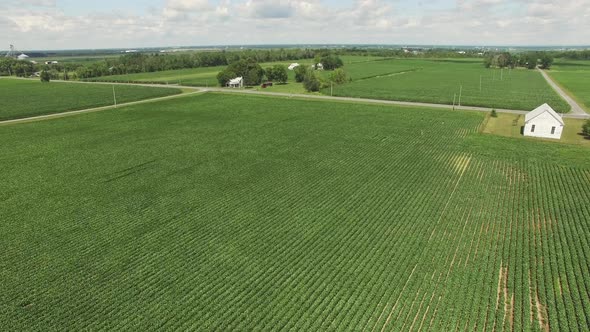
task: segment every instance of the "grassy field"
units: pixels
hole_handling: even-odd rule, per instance
[[[590,112],[590,61],[582,61],[558,60],[551,70],[547,71],[551,77],[555,79],[577,102],[589,112]]]
[[[28,117],[110,105],[114,103],[112,85],[63,83],[59,82],[42,83],[36,80],[0,79],[0,120],[4,120]],[[115,91],[118,103],[129,102],[181,93],[180,89],[157,88],[137,86],[116,86]]]
[[[488,117],[483,132],[486,133],[509,137],[533,140],[539,140],[539,138],[524,137],[522,134],[522,130],[525,120],[523,115],[510,114],[502,113],[498,113],[498,118]],[[586,120],[578,119],[564,118],[565,126],[560,142],[571,144],[576,144],[590,147],[590,140],[586,139],[582,134],[582,127]],[[556,142],[551,139],[547,139],[548,142]]]
[[[452,104],[454,99],[458,105],[460,95],[462,105],[524,110],[531,110],[546,102],[560,112],[569,112],[569,105],[554,92],[538,72],[527,70],[511,70],[487,69],[482,66],[481,59],[451,60],[397,59],[354,64],[345,67],[354,81],[334,88],[334,95],[340,96],[426,102],[444,104]],[[322,93],[329,94],[327,89]]]
[[[590,321],[590,217],[589,200],[590,157],[585,147],[479,134],[485,114],[256,97],[208,94],[42,122],[0,127],[0,166],[3,172],[3,186],[0,192],[0,278],[0,325],[5,330],[307,330],[424,331],[485,330],[584,331]]]
[[[145,73],[107,76],[90,79],[87,80],[91,81],[125,82],[155,83],[174,84],[192,86],[217,86],[217,74],[225,68],[225,66],[218,66],[216,67],[208,67],[189,69],[174,70]]]

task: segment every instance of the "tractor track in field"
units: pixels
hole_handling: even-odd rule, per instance
[[[151,87],[158,87],[194,90],[194,92],[184,93],[176,95],[149,99],[121,104],[73,111],[16,119],[0,121],[0,125],[12,124],[43,120],[110,109],[120,107],[153,102],[208,92],[235,94],[268,96],[281,97],[296,99],[332,101],[382,105],[390,105],[438,109],[468,111],[487,112],[491,112],[492,108],[472,106],[463,106],[417,102],[399,101],[389,100],[330,96],[306,94],[299,94],[275,92],[270,92],[242,89],[234,89],[214,87],[207,88],[203,87],[184,86],[180,85],[127,83],[97,82],[75,81],[60,81],[56,80],[52,82],[78,84],[129,85]],[[590,117],[587,113],[580,114],[573,112],[570,114],[564,114],[563,117],[570,118],[586,119]],[[521,114],[525,114],[529,111],[505,109],[495,109],[498,113]],[[31,79],[21,78],[25,80]]]

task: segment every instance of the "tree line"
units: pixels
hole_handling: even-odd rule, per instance
[[[342,68],[344,64],[342,60],[339,56],[327,52],[323,52],[314,57],[314,64],[311,66],[300,65],[294,69],[296,83],[302,83],[306,90],[314,92],[319,90],[328,86],[330,82],[337,84],[341,84],[347,81],[348,77]],[[217,74],[217,78],[220,86],[226,86],[230,80],[238,77],[242,77],[244,85],[249,86],[253,86],[261,84],[264,79],[280,83],[286,83],[288,79],[288,68],[283,65],[277,65],[264,69],[261,66],[253,57],[248,59],[242,59],[231,64]],[[316,73],[320,69],[333,71],[329,77],[329,81]]]
[[[83,79],[102,76],[205,67],[225,66],[241,60],[252,59],[258,63],[302,59],[316,59],[328,56],[352,55],[403,58],[470,58],[482,56],[482,50],[436,49],[407,48],[401,49],[369,48],[353,48],[336,49],[258,49],[197,52],[177,54],[147,53],[131,53],[90,63],[67,62],[49,65],[41,64],[34,64],[29,61],[21,61],[11,58],[0,58],[0,76],[15,76],[26,77],[46,69],[52,79]],[[520,67],[535,68],[536,64],[544,68],[550,68],[554,58],[562,58],[578,60],[590,60],[590,50],[573,51],[566,51],[526,52],[513,54],[508,52],[486,52],[484,56],[484,63],[486,67]],[[334,69],[330,59],[324,59],[323,64],[326,69]]]
[[[553,52],[553,56],[556,58],[563,58],[573,60],[590,60],[590,50],[586,50],[576,51],[572,50],[572,51]]]
[[[284,61],[300,59],[312,59],[318,54],[318,50],[306,49],[270,49],[264,50],[217,51],[176,54],[146,53],[138,53],[124,54],[117,58],[108,58],[88,64],[75,63],[53,64],[49,66],[42,64],[34,64],[29,61],[21,61],[11,58],[0,58],[0,75],[8,76],[13,75],[23,77],[28,76],[35,72],[46,70],[56,78],[65,72],[72,73],[69,78],[76,79],[82,79],[112,75],[129,74],[148,72],[206,67],[223,66],[245,59],[253,59],[257,62],[267,62]]]
[[[522,67],[530,69],[534,69],[538,66],[544,69],[549,69],[553,63],[554,59],[553,54],[546,52],[526,52],[513,54],[509,52],[499,52],[497,53],[487,53],[484,58],[484,67],[489,68],[493,67],[500,68],[509,68]]]

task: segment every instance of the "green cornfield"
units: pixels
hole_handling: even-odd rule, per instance
[[[352,82],[346,84],[322,90],[324,94],[332,94],[338,96],[420,102],[455,105],[476,106],[530,111],[547,102],[558,112],[568,112],[570,107],[547,83],[540,73],[533,70],[517,69],[488,69],[484,68],[482,59],[450,59],[446,60],[422,59],[392,59],[345,65],[345,69],[352,78]]]
[[[118,85],[114,88],[115,96],[111,85],[97,84],[81,84],[57,82],[42,83],[37,79],[28,80],[4,78],[0,80],[0,120],[16,119],[64,112],[113,105],[116,99],[118,103],[122,103],[167,96],[181,93],[180,89],[170,88],[159,88],[140,86],[130,86]]]
[[[207,94],[46,121],[0,127],[0,162],[3,178],[0,194],[0,325],[5,330],[177,330],[264,331],[268,330],[341,331],[584,331],[590,324],[590,158],[585,147],[557,143],[480,134],[485,115],[477,113],[236,95]]]

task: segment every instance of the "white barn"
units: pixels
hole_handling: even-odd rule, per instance
[[[556,112],[546,103],[526,114],[524,130],[523,132],[524,136],[539,137],[543,138],[560,139],[562,134],[565,123],[560,115]]]
[[[228,82],[227,86],[231,88],[242,88],[244,83],[243,77],[239,77],[232,79]]]

